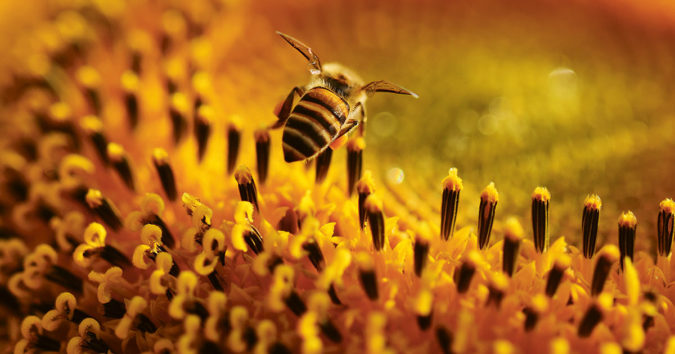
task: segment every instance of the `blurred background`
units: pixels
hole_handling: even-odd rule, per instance
[[[305,84],[309,77],[307,62],[275,34],[276,29],[291,35],[311,46],[324,62],[337,61],[354,69],[367,81],[386,79],[418,93],[420,98],[381,94],[369,98],[365,165],[388,184],[405,186],[433,210],[440,208],[440,182],[450,167],[457,167],[465,183],[459,225],[474,224],[480,190],[492,180],[501,194],[496,219],[515,214],[528,226],[531,193],[537,185],[547,186],[552,195],[550,220],[552,239],[562,235],[574,240],[580,237],[582,203],[586,194],[597,193],[603,198],[599,245],[606,239],[616,244],[616,220],[622,210],[633,210],[639,219],[637,249],[649,250],[655,234],[659,200],[674,196],[673,99],[675,6],[665,1],[565,1],[519,0],[506,2],[487,0],[463,1],[211,1],[173,4],[198,18],[208,18],[211,23],[191,49],[208,57],[218,102],[228,114],[239,115],[250,129],[275,121],[271,111],[293,86]],[[26,65],[26,70],[40,66],[39,58],[16,58],[23,52],[11,49],[26,45],[23,33],[34,30],[42,18],[51,17],[58,6],[69,6],[79,1],[24,1],[20,3],[0,2],[0,47],[10,49],[0,61],[0,84],[7,88],[11,80],[9,66]],[[103,1],[93,1],[113,18],[150,27],[162,23],[166,30],[179,25],[156,13],[159,1],[139,0],[122,9]],[[334,163],[344,164],[344,149],[335,154]]]

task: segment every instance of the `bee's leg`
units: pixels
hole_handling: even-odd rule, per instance
[[[360,102],[356,105],[355,110],[355,112],[358,116],[358,124],[360,125],[359,130],[359,136],[364,137],[365,137],[365,127],[367,118],[365,110],[365,108],[361,102]]]
[[[277,109],[275,110],[275,114],[278,118],[278,121],[271,125],[268,129],[277,129],[283,127],[289,117],[295,101],[303,95],[304,91],[302,87],[294,87],[280,106],[277,106]]]
[[[342,125],[340,130],[330,145],[331,149],[335,150],[345,144],[347,140],[347,134],[356,128],[357,125],[362,124],[365,120],[365,116],[362,103],[358,103],[347,119]],[[362,136],[366,132],[361,128],[359,132],[359,136],[363,137]]]

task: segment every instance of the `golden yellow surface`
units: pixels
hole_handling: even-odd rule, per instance
[[[25,0],[0,3],[0,167],[22,171],[32,197],[39,196],[60,212],[55,223],[28,223],[21,212],[36,205],[14,201],[3,188],[0,226],[17,231],[25,244],[14,260],[19,263],[44,243],[64,245],[52,230],[72,210],[87,216],[75,232],[97,219],[62,199],[51,182],[74,170],[70,186],[82,181],[111,200],[124,218],[141,209],[148,193],[164,195],[152,163],[153,149],[165,149],[185,205],[165,200],[164,216],[180,246],[173,255],[185,270],[205,271],[216,267],[215,256],[190,239],[206,217],[225,235],[218,247],[227,248],[226,277],[234,286],[226,292],[240,317],[222,346],[235,351],[246,347],[239,336],[248,322],[297,351],[391,350],[438,351],[434,330],[418,331],[410,314],[431,312],[455,333],[455,351],[506,351],[512,346],[526,352],[548,344],[557,352],[591,350],[617,343],[627,350],[661,351],[675,324],[670,258],[655,257],[659,202],[674,195],[674,112],[675,6],[670,1],[492,1],[260,1],[220,0],[186,1]],[[293,87],[309,82],[308,62],[277,36],[276,30],[292,35],[312,47],[324,63],[337,61],[357,71],[367,82],[385,79],[417,93],[419,98],[379,93],[368,99],[363,169],[373,171],[375,188],[386,214],[387,247],[378,255],[372,248],[369,230],[359,230],[356,197],[346,197],[346,147],[335,151],[327,182],[315,186],[312,172],[301,163],[289,165],[283,161],[280,129],[271,133],[270,178],[258,187],[262,213],[251,216],[241,209],[236,181],[226,170],[227,128],[240,129],[242,141],[237,165],[256,166],[254,132],[276,121],[273,111]],[[630,209],[637,218],[636,259],[626,263],[626,274],[612,272],[605,290],[619,301],[591,339],[576,338],[576,326],[593,300],[587,292],[595,265],[578,254],[584,199],[594,193],[602,199],[597,247],[617,243],[617,218]],[[135,299],[132,313],[172,305],[172,315],[161,317],[159,334],[136,343],[140,352],[170,344],[182,349],[185,344],[161,342],[162,337],[198,336],[200,326],[163,297],[159,280],[168,270],[152,263],[151,270],[125,269],[127,283],[155,278],[140,294],[126,283],[125,300]],[[112,169],[106,167],[84,137],[81,150],[73,151],[64,137],[40,133],[34,117],[42,112],[55,122],[73,122],[82,137],[101,126],[113,149],[130,158],[137,190],[128,190]],[[434,237],[424,278],[412,276],[414,236],[438,235],[443,177],[456,167],[462,189],[455,238],[446,244]],[[482,309],[492,272],[499,272],[503,232],[521,234],[525,229],[520,268],[509,284],[502,314]],[[207,104],[211,133],[203,161],[198,161],[195,133],[190,127],[179,145],[173,144],[169,107],[181,113],[192,127],[192,104],[198,96]],[[532,190],[540,185],[550,192],[549,232],[553,244],[545,255],[534,252],[530,213]],[[489,249],[478,253],[474,236],[481,190],[493,181],[500,197]],[[242,240],[252,222],[288,264],[271,275]],[[559,291],[576,301],[572,309],[562,298],[545,299],[539,290],[552,263],[569,252],[573,260]],[[361,293],[357,260],[375,254],[368,265],[381,273],[380,301],[373,304]],[[137,264],[145,264],[138,250],[140,232],[125,223],[123,230],[108,238]],[[207,288],[203,275],[176,277],[179,301],[196,296],[209,304],[219,302],[191,282]],[[657,306],[638,298],[644,289],[658,289],[662,294],[655,331],[641,332],[642,307]],[[463,299],[455,290],[454,270],[460,267],[468,253],[477,271],[470,295]],[[282,300],[297,284],[310,309],[302,318],[293,317]],[[274,231],[289,207],[307,219],[295,236]],[[343,331],[343,344],[327,343],[317,326],[329,313]],[[327,258],[324,272],[311,268],[303,244],[314,237]],[[139,95],[140,126],[129,130],[124,98],[127,91]],[[522,306],[532,306],[542,318],[535,333],[522,331]],[[351,307],[332,307],[324,291],[334,282],[345,299],[353,300]],[[17,147],[22,138],[34,141],[40,159],[27,162]],[[103,105],[99,123],[87,102],[86,89],[96,89]],[[15,343],[21,337],[18,318],[5,324],[4,342]],[[92,285],[80,300],[93,309],[103,290]],[[135,331],[128,320],[119,326],[101,323],[119,338]],[[129,72],[130,52],[140,52],[142,71],[137,77]],[[24,83],[42,79],[57,92],[55,98]],[[275,327],[259,320],[285,310]],[[87,158],[64,164],[66,153],[79,153]],[[41,300],[51,305],[59,291],[50,289]],[[160,52],[162,35],[172,39],[167,53]],[[167,93],[165,79],[176,82],[178,94]],[[85,280],[90,269],[85,266],[74,271]],[[68,265],[68,252],[60,252],[59,263]],[[220,333],[205,323],[206,337]],[[0,276],[4,288],[13,273]],[[252,269],[265,285],[257,288]],[[271,343],[262,336],[259,344],[263,349]],[[575,325],[555,327],[563,319]]]

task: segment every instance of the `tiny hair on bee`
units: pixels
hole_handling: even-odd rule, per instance
[[[310,47],[291,36],[277,31],[280,36],[309,62],[312,78],[307,85],[293,87],[285,99],[276,109],[277,122],[271,125],[270,129],[283,128],[282,138],[284,158],[286,162],[311,160],[327,149],[336,149],[345,143],[349,133],[359,126],[359,136],[364,136],[366,119],[365,101],[376,92],[385,92],[418,97],[415,93],[392,83],[382,80],[366,83],[352,70],[338,63],[330,63],[322,64],[318,56]]]

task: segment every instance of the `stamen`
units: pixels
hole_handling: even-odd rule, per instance
[[[533,236],[535,248],[539,253],[543,253],[547,250],[549,245],[548,222],[548,217],[550,194],[548,190],[544,187],[536,187],[532,196],[532,216]]]
[[[207,148],[208,140],[211,134],[211,130],[212,122],[215,116],[215,111],[211,106],[205,105],[201,105],[197,110],[195,120],[195,134],[197,142],[198,148],[198,162],[202,160]]]
[[[160,238],[156,241],[159,247],[164,251],[163,246],[170,248],[173,248],[175,244],[175,239],[170,230],[164,221],[159,215],[163,213],[165,207],[164,202],[160,196],[154,193],[147,193],[143,198],[141,204],[142,212],[139,212],[141,217],[139,226],[153,225],[158,227],[157,234]]]
[[[289,233],[294,235],[298,233],[299,227],[299,223],[298,218],[296,212],[292,208],[288,208],[284,216],[280,220],[277,227],[278,231],[285,231]]]
[[[270,147],[270,137],[269,133],[267,129],[260,129],[256,130],[254,134],[256,146],[256,163],[257,171],[260,183],[263,185],[265,184],[268,174],[269,167]]]
[[[608,276],[613,263],[617,261],[620,255],[619,249],[613,245],[605,245],[599,252],[596,258],[597,258],[596,264],[593,275],[591,286],[591,295],[595,296],[601,293]]]
[[[121,78],[121,83],[124,90],[124,99],[126,111],[131,129],[135,129],[138,124],[139,118],[139,104],[137,95],[139,84],[139,79],[136,73],[132,71],[125,71]]]
[[[98,91],[101,80],[99,73],[93,68],[89,66],[83,66],[77,70],[76,76],[79,83],[84,89],[87,100],[93,112],[98,115],[102,110],[102,106],[100,96]]]
[[[548,299],[541,294],[537,294],[531,299],[531,304],[523,309],[523,312],[526,316],[524,324],[524,328],[526,332],[528,332],[535,328],[540,316],[548,307]]]
[[[483,191],[481,194],[481,200],[479,208],[478,221],[478,240],[479,248],[482,249],[486,248],[489,244],[490,236],[495,215],[495,212],[498,201],[498,193],[492,181]]]
[[[365,203],[366,214],[369,221],[374,247],[376,251],[380,251],[384,247],[385,239],[384,219],[382,201],[374,194],[372,194],[366,198]]]
[[[634,247],[637,225],[637,219],[631,211],[629,211],[622,214],[619,218],[618,224],[619,230],[619,237],[618,242],[620,253],[619,261],[621,271],[624,269],[624,258],[629,257],[631,261],[633,261]]]
[[[124,183],[129,189],[133,191],[135,190],[134,181],[130,164],[129,159],[124,149],[121,145],[114,143],[109,143],[107,147],[107,152],[108,158],[114,168]]]
[[[453,337],[452,333],[443,326],[438,326],[436,329],[436,338],[441,349],[444,354],[452,354],[452,349]]]
[[[116,266],[125,267],[132,265],[131,261],[127,257],[127,256],[112,246],[104,244],[107,234],[106,229],[100,223],[91,222],[84,231],[84,243],[80,244],[73,252],[73,259],[75,263],[83,267],[90,267],[93,257],[99,257]]]
[[[643,317],[642,328],[646,331],[650,328],[655,325],[654,318],[658,312],[657,308],[658,302],[658,294],[654,292],[650,291],[644,291],[643,296],[644,300],[642,305],[643,311]]]
[[[675,202],[669,198],[660,202],[659,206],[658,225],[657,224],[658,230],[657,246],[658,254],[661,256],[667,257],[670,253],[675,230],[673,226],[673,222],[675,214]]]
[[[103,124],[99,118],[95,116],[89,116],[83,117],[81,127],[89,137],[96,152],[99,157],[106,166],[109,162],[107,152],[108,141],[106,137],[103,133]]]
[[[362,178],[363,151],[365,148],[365,140],[361,137],[357,137],[357,138],[350,140],[347,146],[347,195],[350,196],[353,194],[356,184]]]
[[[228,174],[231,174],[235,167],[237,162],[240,146],[241,134],[241,130],[235,122],[228,125],[227,132],[227,170]]]
[[[588,309],[582,318],[578,330],[578,336],[584,338],[590,336],[594,328],[602,321],[603,317],[603,313],[611,307],[613,298],[608,294],[603,294],[598,297],[596,301],[590,305]]]
[[[458,177],[458,172],[456,168],[451,168],[448,173],[448,176],[442,181],[443,187],[443,191],[441,211],[441,238],[446,241],[452,237],[454,233],[455,224],[458,211],[458,205],[460,193],[463,187],[462,179]]]
[[[584,202],[584,208],[582,216],[583,246],[583,254],[587,259],[591,259],[595,253],[595,247],[597,236],[599,215],[602,206],[602,202],[599,196],[595,195],[588,195]]]
[[[547,280],[545,292],[547,296],[552,298],[555,294],[563,278],[564,273],[569,267],[571,263],[571,260],[569,256],[563,254],[559,256],[555,260],[553,266],[549,272]]]
[[[80,350],[87,349],[99,353],[106,353],[110,350],[107,344],[100,336],[100,325],[94,318],[88,318],[83,320],[78,327],[78,331],[82,340]]]
[[[510,216],[505,223],[505,229],[503,249],[503,260],[502,271],[510,277],[512,277],[515,271],[519,254],[520,244],[524,236],[524,230],[516,218]]]
[[[234,175],[237,182],[240,195],[242,201],[247,201],[254,205],[256,211],[260,211],[258,203],[257,191],[254,179],[250,171],[247,167],[242,165],[237,170]]]
[[[364,291],[370,300],[375,301],[378,299],[378,286],[376,273],[374,264],[371,255],[365,252],[360,252],[356,257],[357,264],[359,265],[359,279]]]
[[[356,185],[356,189],[358,193],[358,201],[359,223],[361,229],[364,229],[367,214],[365,208],[365,202],[367,198],[370,194],[374,193],[374,183],[371,172],[367,170],[359,181]]]
[[[86,196],[86,200],[89,207],[104,223],[115,231],[118,231],[123,225],[119,213],[110,200],[104,197],[99,190],[89,189]]]
[[[244,232],[243,238],[246,243],[251,249],[255,254],[259,254],[264,251],[263,239],[259,232],[255,228],[251,226],[250,230]]]
[[[40,323],[40,318],[36,316],[27,316],[21,323],[21,334],[25,340],[31,341],[25,346],[29,346],[33,349],[38,349],[25,352],[39,352],[43,351],[52,352],[58,352],[61,347],[61,342],[43,334],[43,329]],[[16,347],[20,347],[18,343]],[[24,352],[23,350],[16,352]]]
[[[334,284],[331,283],[328,290],[328,294],[332,302],[336,305],[342,305],[342,304],[337,294]]]
[[[171,166],[169,163],[168,153],[164,150],[159,148],[154,149],[152,154],[153,162],[158,174],[164,191],[167,196],[171,201],[175,201],[177,197],[177,192],[174,174]]]
[[[66,140],[64,142],[62,137],[56,137],[48,138],[48,140],[52,140],[56,139],[56,144],[61,145],[66,145],[70,144],[74,150],[79,150],[80,145],[79,136],[73,123],[73,112],[69,105],[64,102],[58,102],[50,105],[48,116],[43,116],[38,119],[38,123],[44,132],[56,132],[61,133],[66,136]],[[45,153],[41,153],[42,156]]]
[[[428,259],[428,255],[430,247],[430,236],[425,230],[419,233],[415,239],[414,248],[414,268],[415,274],[420,278]]]
[[[322,183],[325,179],[327,175],[329,170],[332,157],[333,150],[331,148],[327,148],[316,157],[316,164],[315,183],[318,184]]]
[[[456,268],[454,275],[458,293],[462,294],[466,292],[469,288],[477,267],[481,260],[480,255],[476,250],[471,250],[465,257],[462,263],[459,268]]]
[[[319,326],[323,334],[331,341],[335,343],[340,343],[342,340],[342,336],[338,329],[333,322],[327,319],[325,321],[319,324]]]
[[[325,260],[322,252],[320,248],[315,239],[312,237],[302,244],[302,248],[308,252],[308,257],[310,261],[313,265],[317,271],[321,272],[325,265]]]
[[[129,302],[125,315],[123,316],[115,329],[115,334],[118,338],[123,339],[127,338],[132,325],[137,320],[136,328],[141,332],[146,333],[153,333],[158,329],[148,317],[141,313],[147,306],[147,301],[143,298],[139,296],[134,296]]]
[[[177,145],[181,141],[185,134],[187,130],[187,124],[186,115],[189,110],[189,104],[187,98],[184,94],[178,92],[171,95],[171,103],[169,111],[170,118],[172,123],[173,131],[174,144]]]
[[[317,292],[311,294],[308,299],[308,304],[309,314],[315,318],[313,322],[317,323],[323,334],[330,340],[335,343],[340,343],[342,340],[342,336],[340,332],[333,322],[331,321],[327,312],[330,305],[329,301],[330,301],[329,297],[324,292]]]
[[[305,305],[303,300],[295,290],[291,290],[288,296],[283,300],[288,307],[296,316],[300,316],[307,311],[306,305]]]
[[[508,288],[509,284],[509,278],[503,274],[498,272],[494,272],[490,278],[490,281],[488,287],[489,292],[488,297],[486,301],[486,306],[494,304],[496,308],[499,308]]]
[[[432,306],[433,302],[433,296],[431,292],[427,289],[422,289],[415,300],[415,310],[417,317],[417,321],[418,325],[421,330],[427,330],[431,326],[433,314],[433,310]]]

